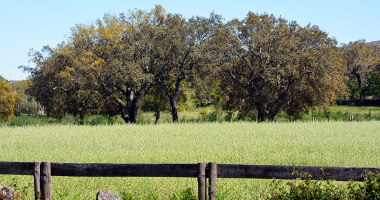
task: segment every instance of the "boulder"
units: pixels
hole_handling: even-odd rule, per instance
[[[0,200],[12,200],[14,197],[14,189],[10,187],[2,185],[0,185]]]
[[[122,200],[124,199],[113,194],[101,191],[99,191],[97,195],[97,196],[96,200]]]

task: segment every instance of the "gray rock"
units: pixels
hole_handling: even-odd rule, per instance
[[[2,185],[0,185],[0,200],[12,200],[14,197],[14,189],[10,187]]]
[[[97,195],[97,196],[96,200],[123,200],[122,198],[110,193],[105,192],[101,191],[99,191]]]

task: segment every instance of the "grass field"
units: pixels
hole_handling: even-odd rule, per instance
[[[300,122],[290,123],[199,123],[147,125],[80,126],[32,126],[12,128],[8,127],[0,127],[0,161],[41,161],[64,162],[103,163],[189,163],[208,162],[240,164],[303,165],[327,166],[380,167],[380,133],[380,122],[372,121],[370,122],[314,122],[304,123]],[[120,195],[124,192],[146,200],[150,195],[161,200],[190,187],[196,194],[197,184],[196,178],[90,178],[52,177],[52,195],[58,199],[64,199],[78,194],[80,199],[93,199],[96,193],[101,189]],[[249,179],[219,179],[218,182],[221,192],[228,191],[230,197],[243,199],[256,198],[258,194],[255,185],[264,186],[268,181]],[[0,184],[8,184],[18,178],[19,188],[33,182],[33,176],[20,176],[0,175]],[[30,191],[32,198],[34,192]]]

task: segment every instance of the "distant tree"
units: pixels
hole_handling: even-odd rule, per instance
[[[88,77],[85,77],[83,73],[81,64],[72,47],[68,44],[63,43],[54,48],[47,46],[44,47],[41,52],[33,50],[29,53],[31,62],[35,63],[36,67],[33,68],[25,66],[21,66],[25,71],[29,71],[31,75],[30,79],[28,81],[29,87],[26,91],[26,94],[33,97],[45,107],[48,114],[57,117],[61,117],[67,113],[83,117],[91,109],[97,109],[104,103],[99,101],[99,94],[92,91],[91,85],[88,83],[92,80]]]
[[[344,62],[345,68],[345,75],[349,76],[351,80],[349,84],[351,91],[351,99],[354,95],[356,93],[361,94],[360,95],[360,102],[363,102],[365,93],[360,93],[360,89],[361,91],[366,78],[370,73],[380,73],[380,46],[376,44],[367,44],[365,40],[360,40],[353,42],[348,43],[350,44],[345,44],[341,47],[342,57]]]
[[[0,118],[6,121],[7,121],[11,120],[14,116],[15,106],[16,105],[21,101],[20,95],[16,94],[13,93],[13,90],[11,86],[5,82],[3,77],[0,76]]]
[[[232,114],[235,110],[261,122],[267,119],[272,122],[275,115],[282,111],[289,115],[297,117],[300,113],[305,112],[314,106],[327,105],[336,91],[340,89],[343,77],[337,61],[339,54],[336,44],[336,40],[328,37],[327,33],[323,32],[316,26],[301,27],[295,21],[289,22],[282,18],[276,18],[272,15],[265,14],[259,15],[249,12],[246,18],[240,21],[236,19],[229,22],[220,30],[214,42],[214,46],[211,48],[219,62],[216,66],[219,73],[223,108]]]
[[[361,92],[360,90],[362,96],[375,96],[380,97],[380,79],[379,75],[371,73],[367,76],[367,82],[364,87],[361,88]]]
[[[0,80],[4,81],[4,82],[8,83],[8,80],[1,76],[0,75]]]

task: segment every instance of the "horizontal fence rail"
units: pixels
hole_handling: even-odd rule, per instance
[[[0,162],[0,174],[19,175],[34,175],[35,199],[51,199],[51,176],[97,177],[190,177],[197,178],[198,182],[198,195],[199,199],[206,199],[207,193],[207,177],[209,180],[208,195],[210,200],[215,198],[217,178],[247,178],[270,179],[274,178],[279,179],[291,179],[298,178],[293,172],[295,168],[301,174],[307,172],[311,175],[313,179],[319,180],[321,178],[334,179],[338,181],[346,181],[350,180],[359,181],[363,181],[363,177],[365,171],[380,172],[380,168],[344,167],[312,166],[267,165],[220,164],[213,163],[183,164],[116,164],[94,163],[61,163],[39,162]],[[327,173],[326,177],[322,172]]]
[[[380,173],[380,168],[372,168],[350,167],[339,167],[317,166],[299,166],[275,165],[247,165],[225,164],[218,164],[217,171],[217,178],[248,178],[271,179],[275,178],[278,179],[293,179],[298,177],[293,174],[293,169],[296,169],[300,174],[306,172],[312,176],[312,179],[318,180],[321,178],[334,179],[337,181],[346,181],[350,180],[359,181],[363,181],[363,176],[365,171],[369,171],[374,172],[379,171]],[[325,177],[322,173],[322,170],[329,174]]]
[[[81,163],[51,163],[51,172],[52,176],[67,176],[90,177],[197,177],[198,173],[198,164],[115,164]]]

